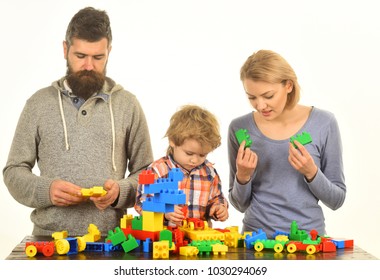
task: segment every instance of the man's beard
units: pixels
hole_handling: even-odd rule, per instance
[[[93,71],[82,70],[74,73],[69,65],[68,67],[66,77],[68,84],[71,89],[73,94],[86,100],[90,97],[96,92],[99,92],[102,88],[104,84],[105,80],[105,73],[100,73]]]

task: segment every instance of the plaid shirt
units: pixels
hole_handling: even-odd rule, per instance
[[[183,168],[173,160],[171,156],[165,156],[154,162],[146,169],[152,171],[159,178],[167,178],[169,171],[173,168],[180,168],[184,175],[184,177],[180,185],[179,189],[184,190],[186,197],[186,202],[188,206],[188,212],[187,214],[189,218],[199,218],[203,220],[208,220],[209,216],[208,214],[212,205],[224,204],[227,208],[229,206],[222,192],[221,183],[220,178],[212,163],[208,162],[207,160],[203,163],[189,172]],[[139,184],[137,189],[136,202],[134,207],[137,212],[141,214],[142,212],[142,203],[145,198],[143,191],[143,185]]]

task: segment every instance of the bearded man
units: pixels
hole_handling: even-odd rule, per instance
[[[32,208],[31,219],[34,225],[32,234],[46,236],[58,231],[68,231],[70,236],[80,236],[87,233],[89,224],[95,224],[103,235],[120,225],[120,220],[128,208],[134,206],[139,173],[153,161],[153,156],[147,122],[143,111],[135,95],[125,90],[106,75],[106,67],[112,46],[112,35],[109,18],[106,12],[88,6],[75,14],[68,26],[63,46],[64,56],[67,62],[67,72],[65,76],[33,94],[27,101],[18,123],[6,165],[3,170],[4,181],[10,193],[19,203]],[[82,189],[95,187],[102,185],[107,194],[97,197],[82,196]],[[39,174],[33,173],[34,163],[38,164]]]

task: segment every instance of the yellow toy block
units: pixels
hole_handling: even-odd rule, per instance
[[[88,229],[88,233],[92,235],[93,235],[93,237],[94,241],[98,241],[101,237],[101,234],[97,226],[93,224],[89,224]]]
[[[87,242],[96,242],[94,238],[94,235],[93,235],[89,233],[86,234],[82,236],[86,243]]]
[[[225,236],[224,244],[228,246],[229,247],[234,247],[234,248],[238,247],[238,240],[241,239],[242,235],[237,232],[227,232],[224,234]]]
[[[179,248],[179,251],[180,255],[187,256],[196,256],[199,252],[198,248],[194,246],[183,246]]]
[[[213,244],[212,246],[211,244],[213,254],[216,255],[218,255],[220,253],[222,255],[226,255],[226,252],[228,252],[228,246],[223,244]]]
[[[52,238],[55,240],[63,239],[68,237],[68,232],[66,231],[62,231],[60,232],[55,232],[52,234]]]
[[[162,240],[164,241],[159,241],[153,242],[153,258],[156,259],[160,258],[165,259],[169,258],[169,242],[166,240]]]
[[[92,188],[93,192],[92,196],[97,197],[103,196],[107,194],[107,191],[102,188],[104,187],[100,186],[95,186],[93,187]]]
[[[142,230],[147,231],[153,232],[160,231],[164,229],[163,224],[163,217],[164,213],[153,212],[149,211],[143,211],[142,214],[143,219],[143,223]]]
[[[88,233],[82,236],[84,237],[85,242],[95,242],[101,239],[101,234],[96,225],[92,224],[90,224],[88,228]]]
[[[82,196],[87,197],[98,197],[103,196],[108,192],[104,190],[102,186],[95,186],[91,188],[82,188],[81,191]]]
[[[275,240],[280,241],[289,241],[289,237],[286,235],[277,235],[275,238]]]
[[[230,230],[230,232],[239,232],[239,227],[237,226],[230,226],[232,227],[228,227],[224,228]]]
[[[125,214],[120,220],[120,227],[121,229],[125,229],[129,226],[132,226],[132,222],[133,218],[134,218],[132,214]]]
[[[81,252],[85,250],[86,246],[86,241],[84,237],[76,237],[77,241],[77,245],[78,243],[77,248],[78,252]]]
[[[184,233],[186,237],[192,240],[218,240],[222,241],[226,238],[224,233],[214,229],[210,228],[209,228],[205,230],[197,230],[189,228],[181,228],[181,229]]]

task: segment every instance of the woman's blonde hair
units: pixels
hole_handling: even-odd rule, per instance
[[[260,50],[250,55],[241,68],[240,73],[240,78],[242,82],[247,79],[255,81],[262,81],[270,83],[280,83],[285,86],[287,82],[291,82],[292,86],[292,91],[288,95],[286,107],[290,109],[294,107],[299,101],[300,97],[300,87],[297,80],[297,77],[293,69],[287,61],[283,57],[276,53],[272,51],[268,50]]]
[[[221,145],[221,138],[219,130],[219,124],[215,116],[207,110],[196,105],[184,105],[171,117],[169,127],[166,132],[165,136],[177,146],[181,146],[186,139],[193,139],[199,142],[203,146],[208,146],[211,148],[211,152]],[[167,155],[171,155],[173,151],[169,144],[167,151]]]

